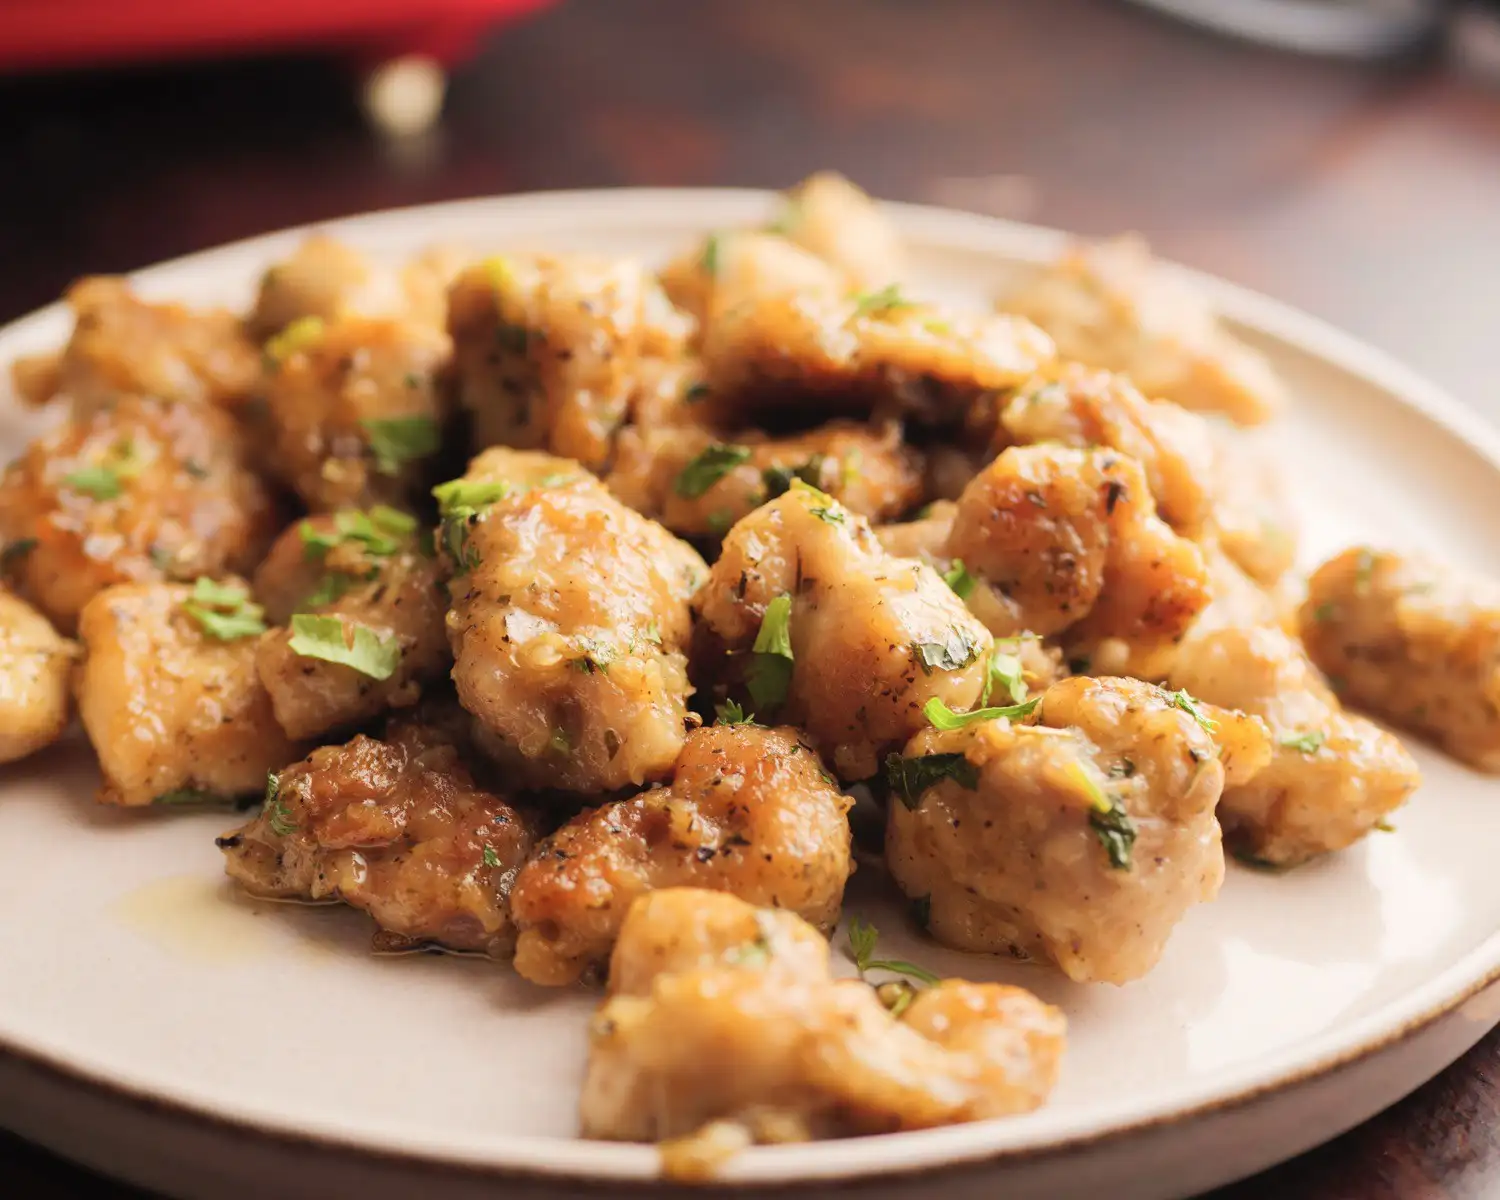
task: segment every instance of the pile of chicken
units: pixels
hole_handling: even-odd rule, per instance
[[[0,759],[20,759],[59,737],[75,706],[101,763],[101,802],[132,806],[262,801],[258,815],[220,841],[230,876],[261,897],[341,900],[371,914],[381,948],[434,946],[502,958],[539,985],[607,978],[580,1112],[586,1136],[666,1141],[682,1174],[746,1143],[920,1127],[1031,1110],[1049,1093],[1064,1039],[1061,1014],[1024,992],[889,965],[880,988],[830,974],[828,943],[852,866],[848,787],[863,783],[886,809],[884,865],[932,938],[949,947],[1043,960],[1077,981],[1129,982],[1150,970],[1185,911],[1219,892],[1225,852],[1282,867],[1346,847],[1385,822],[1419,782],[1408,751],[1349,704],[1433,739],[1476,768],[1500,770],[1500,601],[1490,586],[1397,554],[1353,549],[1319,568],[1299,609],[1287,600],[1296,539],[1272,477],[1237,427],[1270,419],[1285,401],[1266,363],[1130,239],[1076,248],[987,313],[947,311],[907,291],[900,239],[868,197],[838,177],[818,175],[787,195],[769,227],[712,233],[663,270],[578,256],[426,254],[397,272],[321,236],[266,272],[249,316],[142,299],[121,280],[87,279],[68,293],[76,327],[58,353],[15,364],[22,398],[63,411],[0,479]],[[874,935],[851,929],[863,977]]]

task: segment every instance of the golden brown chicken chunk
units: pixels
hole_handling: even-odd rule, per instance
[[[958,501],[946,550],[976,578],[966,602],[995,635],[1009,636],[1026,631],[1062,635],[1071,655],[1092,658],[1094,673],[1163,678],[1181,637],[1209,601],[1206,569],[1199,547],[1177,536],[1160,520],[1140,465],[1117,452],[1040,445],[1009,448],[974,479]]]
[[[625,923],[611,963],[611,993],[591,1023],[589,1063],[579,1110],[584,1137],[637,1141],[683,1139],[661,1147],[668,1175],[701,1178],[732,1152],[755,1141],[778,1142],[924,1128],[1023,1113],[1043,1103],[1055,1083],[1065,1035],[1063,1014],[1017,987],[949,980],[921,992],[898,1017],[886,1010],[870,986],[857,980],[831,978],[828,946],[809,926],[790,913],[754,907],[726,894],[681,888],[655,892],[636,902]]]
[[[270,464],[313,511],[401,502],[418,495],[429,481],[430,458],[439,451],[445,410],[437,375],[448,354],[447,336],[437,327],[411,321],[346,317],[330,323],[308,316],[269,341],[266,355],[271,369],[265,386]]]
[[[661,273],[661,284],[673,304],[706,326],[725,311],[761,296],[813,291],[836,295],[848,290],[851,283],[826,262],[774,233],[741,230],[712,233],[670,263]]]
[[[491,747],[525,785],[597,793],[666,776],[682,749],[690,692],[684,649],[692,629],[688,599],[708,572],[696,551],[621,503],[575,462],[497,447],[474,459],[466,476],[438,489],[446,513],[440,540],[453,571],[448,633],[456,660],[453,675],[460,701],[495,738]]]
[[[112,277],[89,277],[74,284],[64,296],[75,317],[75,329],[60,353],[18,360],[13,369],[17,391],[26,402],[40,405],[60,396],[68,400],[77,414],[84,417],[126,395],[149,396],[171,403],[210,403],[235,408],[249,397],[259,377],[260,354],[232,313],[219,309],[194,310],[175,303],[151,303],[138,298],[126,280]]]
[[[704,330],[702,355],[708,394],[702,406],[710,420],[732,426],[745,424],[769,412],[826,408],[861,418],[876,412],[900,414],[925,422],[951,423],[961,419],[970,404],[996,390],[1014,387],[1054,357],[1050,339],[1027,321],[1014,317],[959,314],[907,299],[893,286],[849,296],[805,291],[758,295],[721,313]]]
[[[1265,358],[1229,332],[1203,297],[1183,279],[1154,262],[1143,240],[1127,236],[1096,243],[1075,245],[1030,284],[999,302],[1001,310],[1028,318],[1053,336],[1059,357],[1126,374],[1148,395],[1165,398],[1192,410],[1221,413],[1244,425],[1263,423],[1286,405],[1285,391]]]
[[[868,194],[836,172],[822,171],[811,176],[790,191],[772,227],[786,238],[827,262],[856,288],[882,287],[899,281],[904,273],[903,248],[895,226]]]
[[[693,328],[691,319],[674,310],[654,278],[639,263],[576,256],[512,256],[491,258],[462,272],[449,291],[449,325],[460,401],[471,416],[476,448],[498,445],[549,451],[597,468],[608,462],[615,434],[626,416],[642,360],[681,358]]]
[[[849,422],[835,422],[804,435],[769,439],[758,434],[730,436],[699,427],[628,429],[621,433],[615,467],[605,482],[624,503],[683,535],[721,535],[756,506],[789,489],[792,478],[800,479],[838,498],[850,511],[873,520],[887,520],[912,507],[921,496],[920,455],[903,444],[899,425],[868,426]]]
[[[1426,736],[1463,761],[1484,771],[1500,772],[1500,587],[1424,558],[1361,548],[1347,550],[1324,564],[1313,574],[1300,615],[1301,633],[1311,658],[1336,684],[1340,698]]]
[[[275,533],[278,524],[270,494],[246,465],[232,418],[212,407],[168,404],[152,399],[124,398],[111,406],[71,418],[31,444],[0,478],[0,543],[5,549],[0,571],[63,632],[72,632],[83,604],[104,587],[129,580],[185,579],[251,569]]]
[[[922,706],[934,697],[960,710],[974,704],[983,689],[993,640],[931,566],[887,554],[866,523],[827,495],[798,481],[785,494],[752,512],[731,529],[707,582],[693,601],[704,626],[703,658],[717,663],[719,651],[730,652],[730,669],[743,677],[754,713],[806,729],[842,779],[857,780],[875,775],[882,754],[905,743],[923,725]]]
[[[953,720],[919,734],[887,767],[893,792],[886,839],[887,863],[902,892],[929,905],[928,928],[941,943],[965,950],[1009,953],[1054,962],[1071,980],[1124,983],[1146,974],[1160,958],[1171,931],[1193,904],[1214,899],[1225,872],[1219,827],[1214,814],[1227,773],[1207,725],[1213,720],[1189,702],[1138,680],[1077,678],[1055,684],[1043,693],[1029,725],[1003,718]],[[1235,746],[1248,767],[1269,757],[1264,730]]]
[[[313,234],[300,243],[290,256],[272,265],[262,277],[249,325],[260,339],[269,338],[296,321],[311,317],[330,322],[346,317],[405,319],[442,329],[445,322],[445,290],[462,265],[462,255],[452,248],[434,247],[422,252],[400,269],[392,268],[326,234]]]
[[[250,602],[248,586],[231,579],[217,584],[204,578],[196,586],[168,583],[114,585],[96,595],[84,609],[78,629],[86,653],[75,683],[81,720],[99,758],[103,781],[99,801],[124,806],[229,800],[260,793],[268,771],[279,768],[302,752],[276,725],[269,696],[255,673],[256,637],[265,629],[260,608]]]
[[[57,634],[49,622],[26,602],[0,588],[0,764],[19,760],[59,739],[71,717],[71,674],[78,646]]]
[[[841,793],[812,750],[791,730],[741,724],[699,729],[689,735],[669,782],[633,797],[585,811],[543,842],[517,878],[511,904],[519,931],[516,970],[535,983],[564,985],[603,965],[634,899],[655,888],[687,886],[727,891],[753,904],[786,909],[827,931],[835,924],[852,863],[847,813],[852,801]]]
[[[278,723],[291,738],[308,739],[417,702],[423,685],[444,675],[452,662],[446,634],[443,584],[435,556],[420,550],[417,521],[408,514],[379,506],[367,512],[352,509],[305,519],[284,532],[257,573],[254,584],[280,626],[261,637],[256,654],[256,669],[271,698]]]
[[[312,900],[335,898],[370,914],[378,926],[375,949],[403,949],[426,943],[508,959],[515,943],[507,896],[533,842],[529,818],[471,776],[460,748],[437,726],[417,719],[395,722],[381,741],[361,734],[342,746],[326,746],[271,777],[262,811],[242,828],[219,840],[229,875],[255,896]]]
[[[1353,844],[1404,802],[1419,783],[1418,767],[1398,740],[1366,719],[1344,712],[1295,639],[1273,625],[1227,626],[1195,631],[1185,643],[1172,673],[1171,683],[1208,702],[1263,717],[1275,744],[1271,763],[1245,783],[1226,787],[1219,811],[1227,843],[1240,855],[1270,864],[1289,865]]]

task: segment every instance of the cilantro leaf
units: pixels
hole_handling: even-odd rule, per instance
[[[768,604],[753,646],[753,657],[746,674],[746,684],[754,704],[760,710],[774,710],[784,703],[789,689],[793,670],[794,658],[789,629],[791,596],[783,593]]]
[[[1326,735],[1320,731],[1313,730],[1301,733],[1293,733],[1282,736],[1278,741],[1281,746],[1297,750],[1305,754],[1314,754],[1322,747],[1326,740]]]
[[[501,861],[497,852],[492,846],[487,845],[483,847],[482,858],[483,866],[491,868],[495,868],[501,866]]]
[[[220,641],[231,641],[264,633],[267,629],[262,606],[251,601],[248,590],[241,584],[217,582],[207,577],[198,577],[189,599],[182,604],[183,612],[192,619],[207,636]]]
[[[924,715],[930,724],[938,730],[949,731],[980,721],[1004,718],[1015,720],[1029,715],[1040,704],[1042,697],[1038,696],[1028,701],[1010,706],[980,708],[964,713],[955,713],[941,698],[933,697],[927,701],[923,708]]]
[[[1115,869],[1129,870],[1132,864],[1133,844],[1137,836],[1137,830],[1133,820],[1117,797],[1108,797],[1108,808],[1092,808],[1089,815],[1089,821],[1106,853],[1111,867]]]
[[[298,827],[285,803],[280,797],[280,780],[275,772],[268,772],[263,811],[271,831],[275,836],[284,837],[296,831]]]
[[[773,499],[783,494],[790,489],[794,481],[799,479],[812,486],[816,486],[821,478],[825,462],[824,456],[815,454],[797,466],[773,465],[762,470],[762,480],[766,490],[766,499]]]
[[[514,488],[504,480],[469,480],[465,478],[458,478],[436,486],[430,492],[437,499],[441,510],[445,513],[458,508],[481,509],[510,495]]]
[[[974,662],[980,651],[980,644],[964,629],[952,626],[942,642],[933,641],[914,643],[913,650],[926,675],[936,669],[948,671],[960,669]]]
[[[1004,649],[1011,641],[997,642],[988,665],[985,683],[980,699],[980,707],[986,705],[992,693],[998,688],[1014,702],[1018,703],[1026,699],[1028,689],[1025,681],[1024,670],[1019,656]]]
[[[747,714],[739,703],[733,700],[728,700],[715,707],[717,725],[756,725],[754,713]]]
[[[23,561],[39,544],[39,540],[34,537],[24,537],[7,543],[0,552],[0,572],[14,567]]]
[[[324,320],[316,316],[304,316],[291,322],[279,333],[265,343],[265,353],[273,369],[293,354],[310,347],[321,339],[325,328]]]
[[[1173,705],[1190,715],[1205,731],[1211,734],[1217,731],[1218,723],[1203,712],[1198,701],[1185,690],[1181,689],[1167,695]]]
[[[123,479],[117,468],[107,464],[100,464],[95,466],[85,467],[64,476],[63,483],[74,490],[84,493],[94,499],[104,501],[117,498],[123,490]]]
[[[966,599],[972,593],[977,582],[976,578],[970,573],[961,559],[955,559],[948,571],[943,574],[943,578],[953,592],[961,599]]]
[[[296,613],[289,622],[292,635],[288,644],[295,654],[346,666],[376,680],[385,680],[394,673],[401,660],[400,641],[393,635],[382,639],[374,630],[360,624],[350,624],[348,638],[344,622],[338,617]]]
[[[720,264],[720,254],[721,248],[720,235],[712,232],[705,240],[699,262],[699,268],[705,274],[711,277],[717,276]]]
[[[938,753],[909,758],[893,752],[885,759],[886,779],[891,789],[908,809],[914,810],[920,806],[921,798],[927,789],[948,779],[969,790],[976,790],[978,785],[978,768],[961,753]]]
[[[886,960],[873,958],[878,941],[878,933],[873,925],[861,917],[854,917],[850,922],[847,934],[851,956],[862,979],[868,971],[885,971],[909,976],[927,984],[936,984],[942,982],[942,977],[927,969],[903,960]]]
[[[904,298],[901,294],[899,284],[893,283],[879,289],[860,293],[854,297],[856,315],[865,316],[878,316],[898,309],[915,307],[914,303]]]
[[[729,444],[715,443],[706,448],[684,467],[675,481],[674,490],[678,496],[688,499],[700,498],[732,470],[752,457],[749,447]]]
[[[424,416],[398,418],[361,420],[360,425],[364,430],[379,473],[386,475],[397,475],[405,463],[430,456],[440,448],[441,436],[438,424],[433,418]]]

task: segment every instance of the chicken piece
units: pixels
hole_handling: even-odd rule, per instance
[[[940,570],[946,571],[951,561],[947,553],[947,544],[958,508],[953,501],[941,500],[927,505],[918,516],[908,522],[880,526],[875,529],[876,536],[888,553],[905,558],[917,558],[938,566]]]
[[[825,261],[772,233],[745,230],[712,233],[664,268],[660,277],[664,291],[673,303],[705,327],[729,309],[760,296],[815,292],[837,295],[849,290],[850,282]]]
[[[1341,700],[1373,712],[1434,741],[1457,758],[1481,770],[1500,773],[1500,584],[1469,576],[1430,559],[1360,548],[1345,551],[1322,565],[1311,577],[1308,596],[1299,613],[1302,636],[1312,660],[1336,683]]]
[[[382,740],[360,735],[340,746],[326,746],[270,778],[264,807],[254,819],[217,842],[226,855],[226,872],[252,895],[317,901],[333,897],[370,914],[379,928],[374,941],[376,950],[400,950],[428,944],[509,959],[516,938],[507,900],[516,874],[533,846],[532,822],[500,795],[475,780],[464,764],[462,749],[437,726],[418,720],[395,721]]]
[[[699,416],[701,400],[706,394],[700,362],[694,357],[644,358],[638,361],[628,408],[628,424],[638,431],[654,431],[664,427],[692,427],[702,425]],[[621,432],[622,438],[630,429]]]
[[[687,886],[727,891],[753,904],[788,909],[827,932],[836,923],[846,880],[853,869],[847,812],[853,802],[842,793],[795,730],[740,724],[697,729],[689,735],[669,782],[636,796],[581,813],[542,844],[518,876],[511,901],[519,935],[515,968],[525,977],[539,984],[566,985],[603,966],[633,900],[654,888]]]
[[[575,462],[496,447],[475,458],[463,479],[438,489],[446,510],[441,542],[453,568],[448,633],[456,660],[453,675],[460,701],[495,738],[492,746],[523,785],[600,793],[667,775],[683,746],[690,684],[684,647],[692,630],[688,599],[708,572],[695,550],[622,504]]]
[[[926,465],[924,476],[924,493],[934,505],[956,501],[965,488],[992,458],[986,447],[971,444],[966,437],[964,446],[939,443],[922,446]]]
[[[1227,770],[1207,729],[1171,695],[1138,680],[1073,678],[1046,689],[1029,725],[1017,725],[1002,717],[921,732],[887,767],[894,794],[887,827],[886,858],[894,880],[909,898],[930,898],[928,929],[943,944],[969,951],[1001,952],[1053,962],[1073,981],[1124,983],[1143,976],[1157,963],[1172,930],[1192,905],[1215,898],[1225,873],[1219,826],[1214,815]],[[1263,729],[1258,744],[1240,744],[1239,753],[1265,761],[1267,748]]]
[[[78,650],[76,644],[58,635],[47,620],[23,600],[0,589],[0,764],[19,760],[56,741],[66,729],[71,716],[70,672]]]
[[[682,535],[721,535],[734,523],[763,502],[785,491],[796,477],[835,496],[851,511],[874,520],[888,519],[910,508],[921,496],[920,456],[903,444],[900,427],[893,422],[877,427],[837,421],[806,434],[785,438],[766,438],[756,433],[734,438],[698,426],[624,431],[620,436],[616,464],[605,482],[624,503]]]
[[[83,605],[100,590],[116,582],[190,578],[251,569],[275,533],[278,523],[271,495],[248,467],[231,417],[211,407],[169,404],[144,398],[123,398],[110,407],[72,417],[36,441],[0,477],[0,571],[65,634],[73,631]]]
[[[993,640],[931,566],[886,554],[866,522],[823,493],[797,480],[788,492],[744,517],[726,536],[721,555],[693,603],[706,629],[700,651],[711,662],[724,650],[746,677],[752,709],[807,730],[843,780],[865,779],[876,772],[882,753],[904,744],[923,724],[922,706],[934,697],[959,710],[970,708],[982,691]]]
[[[585,1137],[635,1141],[680,1139],[662,1147],[664,1169],[669,1176],[703,1179],[728,1154],[754,1141],[778,1142],[923,1128],[1023,1113],[1043,1103],[1055,1083],[1065,1035],[1063,1014],[1017,987],[949,980],[921,992],[899,1017],[886,1010],[871,987],[857,980],[831,978],[827,944],[799,918],[782,910],[760,909],[724,894],[675,887],[638,899],[626,920],[611,963],[611,993],[591,1024],[589,1062],[579,1109]]]
[[[308,739],[417,702],[423,685],[444,675],[453,662],[447,640],[443,581],[434,557],[420,550],[416,520],[407,514],[378,507],[367,513],[354,510],[308,518],[285,531],[255,576],[256,589],[278,621],[291,626],[271,630],[259,640],[255,668],[271,697],[278,723],[290,738]],[[323,622],[300,620],[291,614],[327,618]],[[347,661],[347,650],[363,651]]]
[[[1230,558],[1256,582],[1272,590],[1285,583],[1296,562],[1298,547],[1298,519],[1288,488],[1288,481],[1275,457],[1275,446],[1252,445],[1243,431],[1215,432],[1215,453],[1211,459],[1214,496],[1214,536]]]
[[[462,253],[450,247],[432,247],[415,257],[403,269],[393,269],[329,235],[318,233],[305,238],[288,258],[273,265],[263,274],[249,324],[257,336],[266,340],[296,321],[311,317],[330,323],[346,317],[410,320],[441,329],[445,322],[446,288],[462,265]]]
[[[99,758],[103,782],[98,798],[103,803],[126,806],[204,801],[224,802],[262,792],[267,773],[298,757],[302,750],[284,735],[274,718],[270,698],[255,672],[256,635],[264,630],[258,607],[249,604],[248,587],[231,580],[215,586],[206,580],[196,587],[171,583],[123,583],[101,591],[85,607],[78,626],[85,656],[75,682],[81,720]]]
[[[893,286],[848,297],[811,291],[759,295],[724,311],[703,331],[702,356],[708,393],[703,405],[705,419],[731,427],[744,425],[775,411],[804,411],[811,405],[864,419],[878,411],[902,415],[931,425],[959,422],[968,407],[994,390],[1012,388],[1053,359],[1053,347],[1046,335],[1022,318],[955,313],[906,300]]]
[[[460,402],[471,415],[476,449],[496,445],[551,451],[597,469],[609,460],[616,432],[626,416],[642,360],[682,358],[694,327],[691,319],[674,310],[654,278],[638,263],[573,256],[516,256],[491,258],[462,272],[449,291],[449,323]]]
[[[995,635],[1006,636],[1028,631],[1043,635],[1061,634],[1071,656],[1092,658],[1095,673],[1163,678],[1182,635],[1210,600],[1202,552],[1159,520],[1142,469],[1134,460],[1110,450],[1074,450],[1049,444],[1008,448],[968,486],[958,503],[946,550],[977,578],[966,602]]]
[[[903,248],[898,230],[869,195],[838,173],[823,171],[810,176],[789,193],[781,213],[771,228],[831,265],[856,288],[882,287],[898,281],[904,273]]]
[[[271,462],[277,473],[314,511],[408,501],[421,494],[429,479],[430,458],[440,449],[442,427],[446,414],[437,375],[450,349],[445,333],[432,326],[410,321],[348,317],[329,323],[309,316],[268,342],[269,374],[265,388]]]
[[[1031,319],[1054,338],[1060,358],[1127,374],[1147,395],[1163,397],[1191,410],[1222,413],[1243,426],[1264,422],[1286,406],[1286,392],[1264,357],[1230,333],[1202,296],[1176,273],[1155,264],[1144,241],[1133,235],[1090,244],[1076,244],[1027,286],[1000,301],[1000,310]]]
[[[1351,845],[1403,803],[1419,783],[1418,767],[1398,740],[1366,719],[1345,713],[1296,640],[1274,625],[1222,626],[1194,632],[1184,644],[1170,682],[1202,700],[1262,717],[1270,728],[1275,750],[1269,765],[1242,784],[1227,786],[1218,812],[1228,845],[1239,855],[1272,865],[1289,865]]]
[[[59,396],[67,398],[75,415],[84,419],[123,396],[150,396],[169,403],[214,404],[233,409],[248,399],[259,377],[260,355],[233,314],[223,309],[191,309],[176,303],[151,303],[138,298],[127,281],[113,277],[89,277],[74,284],[64,298],[76,317],[74,330],[66,346],[56,354],[19,359],[12,370],[17,392],[29,404],[42,405]]]

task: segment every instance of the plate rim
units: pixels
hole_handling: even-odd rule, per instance
[[[918,1175],[949,1169],[1051,1157],[1239,1108],[1320,1079],[1409,1040],[1500,980],[1500,934],[1498,929],[1426,981],[1335,1032],[1321,1034],[1322,1050],[1311,1057],[1295,1043],[1257,1061],[1212,1074],[1198,1089],[1212,1095],[1159,1105],[1134,1117],[1080,1132],[1063,1130],[1024,1140],[1005,1137],[1006,1119],[802,1146],[760,1148],[734,1161],[716,1183],[796,1186],[823,1181]],[[493,1178],[526,1178],[604,1185],[655,1179],[660,1171],[655,1148],[533,1134],[400,1138],[331,1117],[314,1126],[291,1126],[229,1106],[211,1106],[16,1040],[0,1027],[0,1058],[52,1075],[61,1084],[89,1088],[141,1109],[290,1146],[310,1147]],[[132,280],[149,285],[155,277],[214,265],[208,260],[277,252],[278,246],[315,231],[357,234],[420,221],[430,222],[437,237],[444,218],[483,214],[563,218],[572,210],[639,209],[642,216],[680,209],[699,214],[680,225],[685,235],[716,223],[742,219],[740,213],[772,204],[777,193],[755,188],[620,188],[515,193],[378,210],[289,227],[200,250],[126,273]],[[1466,443],[1495,473],[1500,474],[1500,428],[1394,357],[1299,309],[1213,275],[1165,264],[1204,290],[1231,323],[1322,361],[1376,389],[1397,405]],[[881,202],[906,233],[927,246],[1039,262],[1073,236],[1061,230],[929,205]],[[66,316],[62,302],[54,302],[0,326],[0,347],[27,339],[31,330]]]

